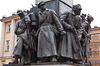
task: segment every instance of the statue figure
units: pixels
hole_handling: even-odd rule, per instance
[[[86,18],[85,20],[86,17],[86,14],[81,13],[83,14],[81,16],[82,19],[82,23],[85,22]]]
[[[63,37],[60,44],[58,52],[59,52],[59,59],[60,61],[64,60],[64,62],[68,62],[72,63],[70,62],[77,63],[81,63],[82,59],[81,49],[83,48],[81,48],[80,39],[81,33],[79,32],[81,28],[82,19],[80,18],[80,14],[82,9],[80,4],[76,4],[78,5],[73,5],[72,11],[71,12],[67,12],[63,14],[62,15],[60,18],[61,22],[63,26],[66,31],[67,35],[66,33],[66,36],[63,36]]]
[[[81,45],[82,45],[82,50],[84,50],[82,51],[83,57],[84,57],[85,63],[90,64],[90,63],[88,59],[89,58],[89,53],[88,53],[89,52],[89,44],[90,44],[90,39],[92,38],[90,37],[90,29],[91,29],[91,26],[90,25],[94,18],[92,16],[89,15],[87,15],[87,18],[85,18],[86,16],[84,17],[84,14],[82,14],[82,17],[84,17],[85,20],[84,20],[84,22],[82,23],[83,33],[82,33],[82,40],[81,41],[82,44]]]
[[[17,43],[14,49],[13,53],[15,60],[11,63],[16,64],[18,64],[18,60],[20,57],[20,63],[23,64],[30,64],[31,62],[30,57],[31,59],[31,52],[30,52],[32,45],[30,41],[31,40],[30,33],[30,26],[29,28],[31,21],[30,17],[29,17],[27,12],[22,12],[22,10],[18,10],[17,13],[20,18],[20,20],[18,20],[16,25],[15,32],[16,36],[17,34],[17,42],[15,43]]]
[[[37,50],[36,50],[37,45],[36,44],[37,42],[36,30],[37,30],[37,20],[34,11],[32,12],[31,11],[26,11],[25,17],[24,17],[26,22],[28,22],[27,24],[27,34],[28,34],[28,39],[30,40],[28,41],[30,46],[30,50],[28,51],[29,53],[28,54],[30,54],[30,57],[29,56],[31,63],[33,63],[37,61],[37,56],[36,56],[36,52]],[[28,20],[28,18],[31,20],[29,22],[27,21]],[[27,55],[27,54],[26,55]],[[26,57],[27,57],[27,56]]]
[[[63,28],[61,24],[57,15],[54,10],[48,9],[45,7],[45,3],[43,1],[38,4],[38,8],[40,9],[39,16],[39,25],[40,25],[38,33],[38,42],[37,53],[37,57],[40,58],[40,62],[50,62],[57,61],[56,56],[57,58],[58,53],[57,55],[57,51],[56,44],[57,46],[56,39],[56,35],[60,33],[62,35],[66,34],[66,33]]]

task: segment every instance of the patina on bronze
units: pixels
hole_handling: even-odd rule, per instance
[[[56,43],[57,45],[56,40],[56,35],[61,34],[62,35],[66,34],[66,33],[63,28],[61,24],[57,15],[54,10],[50,9],[48,9],[45,7],[45,3],[44,2],[40,2],[38,5],[38,8],[40,8],[39,17],[39,23],[40,27],[39,27],[38,42],[37,53],[37,57],[41,58],[41,60],[39,61],[43,62],[50,61],[48,62],[57,61],[56,56],[57,58],[58,53],[57,55],[57,52]],[[44,60],[47,59],[49,60]]]
[[[88,63],[86,64],[90,65],[90,61],[88,60],[89,56],[89,52],[88,54],[89,50],[89,46],[91,37],[90,32],[91,26],[90,25],[91,23],[94,19],[92,16],[84,14],[83,13],[81,17],[83,18],[82,21],[83,19],[82,28],[83,29],[81,42],[82,48],[82,53],[85,63]],[[87,19],[86,17],[87,15]]]
[[[54,62],[61,63],[59,62],[72,63],[80,63],[82,64],[86,62],[88,65],[89,66],[90,66],[88,59],[89,56],[88,55],[89,46],[90,38],[90,30],[91,26],[90,25],[93,20],[93,17],[89,15],[84,14],[80,15],[82,8],[80,4],[74,5],[73,4],[72,11],[68,12],[65,13],[60,16],[60,19],[59,17],[54,10],[50,9],[48,9],[45,7],[45,3],[43,1],[39,3],[36,8],[34,6],[30,11],[26,11],[18,10],[17,13],[20,18],[17,22],[15,30],[15,34],[17,35],[17,39],[16,43],[17,43],[14,49],[13,53],[15,60],[11,63],[10,64],[25,64],[49,62]],[[18,59],[20,59],[20,63],[19,63]],[[66,11],[68,11],[67,9]],[[87,19],[86,17],[87,15]],[[34,10],[35,9],[37,10]]]
[[[64,57],[66,63],[67,61],[70,62],[77,63],[81,63],[79,62],[83,60],[82,59],[81,48],[82,50],[80,42],[80,37],[81,33],[79,32],[81,28],[82,19],[80,18],[80,14],[82,9],[80,4],[76,4],[78,5],[73,5],[72,11],[71,12],[67,12],[65,13],[60,17],[61,21],[61,22],[63,26],[66,31],[67,35],[66,33],[66,36],[63,36],[63,39],[61,41],[61,45],[59,47],[59,51],[57,52],[61,52],[59,54],[60,60],[63,60]]]
[[[32,59],[31,53],[33,53],[34,55],[33,56],[35,56],[35,54],[34,54],[35,52],[36,51],[34,46],[35,46],[33,43],[34,40],[33,39],[32,31],[33,31],[31,27],[31,26],[33,23],[32,19],[29,18],[33,15],[32,14],[28,14],[27,10],[26,12],[21,11],[23,10],[18,10],[17,13],[20,18],[20,20],[18,20],[16,25],[15,32],[16,36],[17,34],[17,42],[15,43],[17,43],[14,49],[13,53],[15,60],[11,63],[14,64],[18,64],[18,60],[20,57],[20,63],[23,64],[30,64],[31,63],[31,57]],[[35,59],[32,60],[33,62],[34,60]]]

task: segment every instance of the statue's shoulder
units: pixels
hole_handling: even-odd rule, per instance
[[[21,23],[22,20],[18,20],[16,23],[17,26],[20,22]]]
[[[46,11],[52,12],[56,12],[52,9],[46,9]]]
[[[17,23],[21,22],[21,20],[18,20]]]
[[[60,17],[64,16],[69,17],[70,14],[71,16],[71,12],[64,12]]]

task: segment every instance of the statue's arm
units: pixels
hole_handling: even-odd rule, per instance
[[[16,26],[14,33],[17,35],[19,35],[23,33],[24,33],[25,29],[23,29],[23,26],[21,29],[19,25],[20,21],[21,20],[17,21]]]
[[[67,30],[68,29],[72,29],[72,27],[69,23],[68,25],[67,21],[69,13],[65,13],[61,15],[60,20],[65,30],[66,29]]]
[[[14,33],[17,35],[18,35],[18,31],[17,31],[19,27],[19,21],[17,21]]]
[[[56,12],[52,10],[51,13],[52,18],[56,25],[59,31],[63,31],[64,30],[62,25],[56,13],[54,13]]]

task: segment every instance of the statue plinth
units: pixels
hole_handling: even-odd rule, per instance
[[[76,64],[72,63],[60,62],[45,62],[43,63],[33,63],[29,65],[17,64],[6,64],[2,66],[87,66],[83,64]]]

